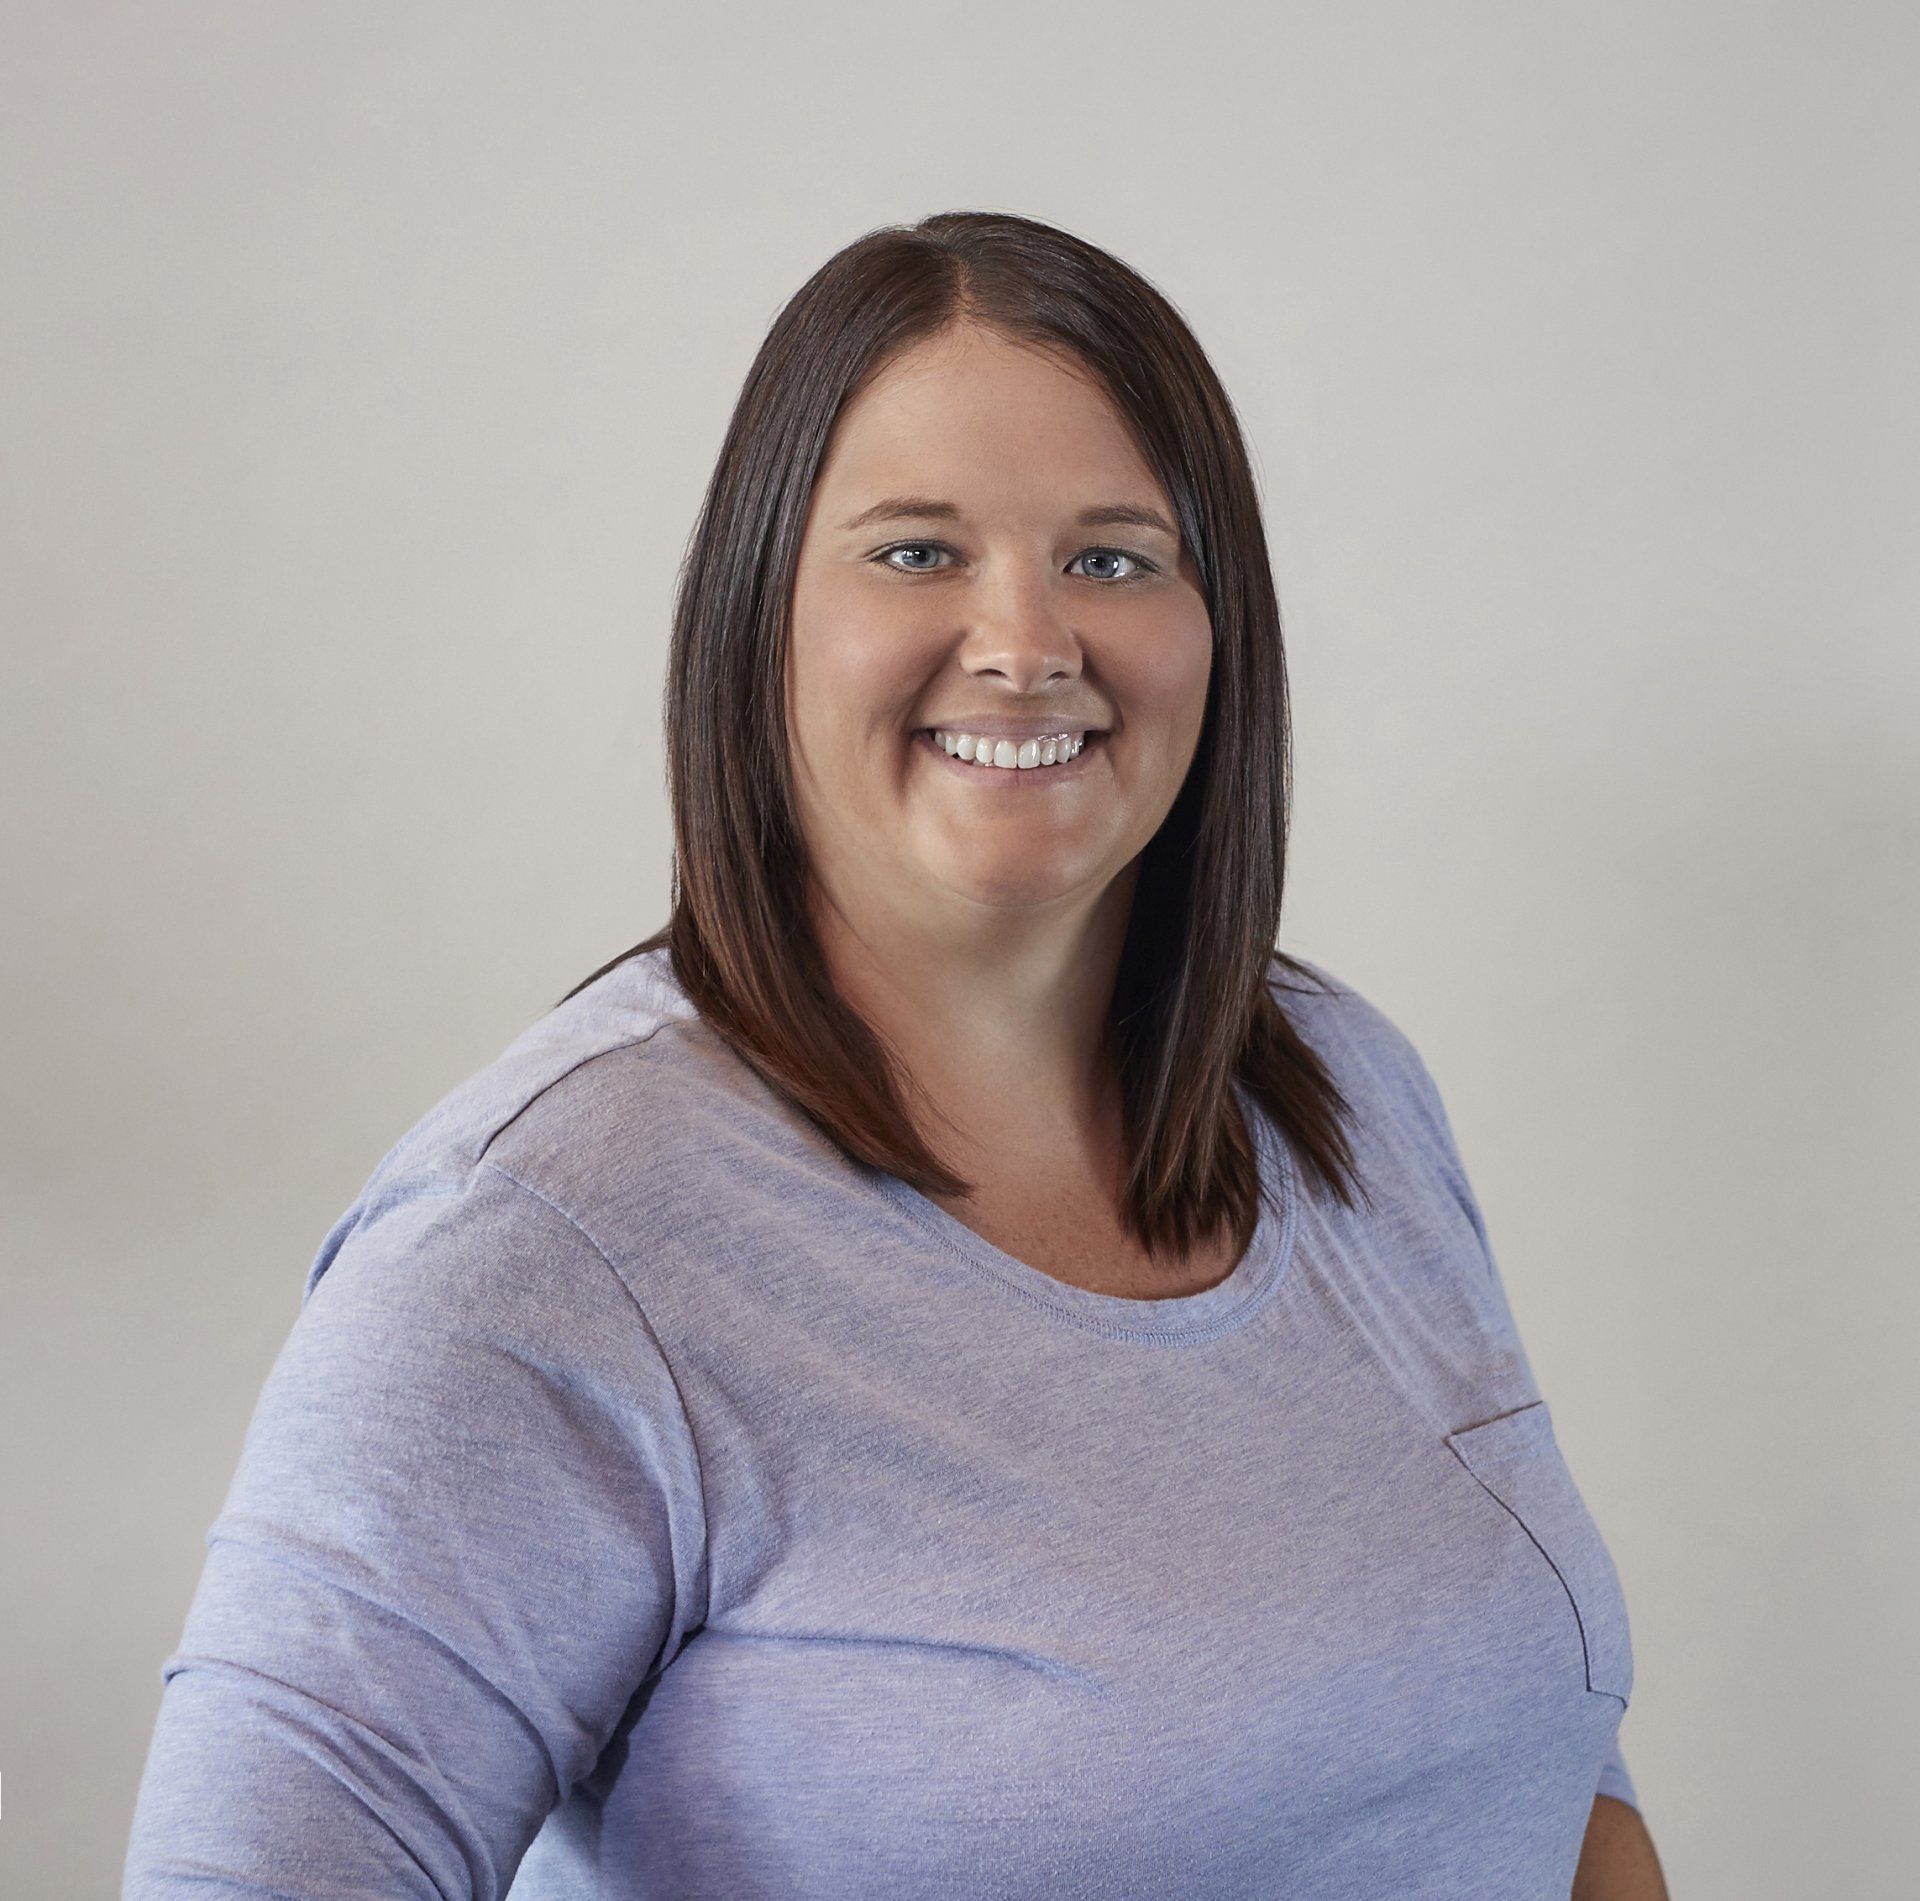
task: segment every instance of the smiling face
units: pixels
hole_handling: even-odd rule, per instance
[[[964,931],[988,905],[1003,929],[1012,912],[1083,914],[1135,859],[1165,818],[1188,772],[1202,727],[1213,639],[1196,567],[1177,539],[1173,509],[1103,390],[1071,357],[1036,351],[969,324],[924,342],[889,364],[841,413],[810,502],[793,593],[786,709],[800,819],[815,880],[843,916],[887,915]],[[1072,764],[1015,768],[957,761],[926,735],[931,727],[974,735],[1090,733]],[[1116,508],[1160,518],[1159,528],[1137,520],[1088,520],[1089,512]]]

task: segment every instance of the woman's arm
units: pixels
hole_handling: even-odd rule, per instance
[[[705,1536],[698,1463],[671,1373],[632,1294],[582,1229],[535,1191],[483,1161],[457,1186],[436,1173],[384,1182],[310,1289],[259,1398],[180,1642],[162,1668],[164,1689],[128,1841],[121,1901],[374,1896],[432,1901],[503,1896],[545,1817],[595,1764],[657,1660],[672,1656],[700,1599]]]
[[[1597,1796],[1594,1802],[1569,1901],[1671,1901],[1653,1842],[1638,1809],[1610,1796]]]

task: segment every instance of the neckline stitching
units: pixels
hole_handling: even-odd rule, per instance
[[[1268,1203],[1255,1229],[1272,1223],[1278,1229],[1264,1259],[1253,1266],[1250,1285],[1238,1300],[1217,1314],[1183,1325],[1156,1326],[1108,1319],[1025,1284],[1005,1271],[991,1255],[1006,1253],[977,1235],[980,1253],[970,1250],[933,1218],[938,1204],[922,1205],[911,1186],[881,1171],[879,1184],[886,1197],[947,1253],[1032,1306],[1073,1326],[1100,1336],[1152,1344],[1204,1344],[1243,1325],[1288,1277],[1298,1221],[1298,1177],[1290,1151],[1278,1134],[1261,1129],[1255,1142],[1269,1145],[1277,1157],[1281,1179],[1278,1211]],[[1198,1300],[1226,1285],[1225,1280],[1193,1296],[1172,1296],[1173,1301]],[[1098,1295],[1062,1282],[1063,1292],[1088,1294],[1100,1299],[1126,1298]],[[1248,1264],[1243,1256],[1228,1278]]]

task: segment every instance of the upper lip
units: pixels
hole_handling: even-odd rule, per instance
[[[976,717],[938,720],[919,730],[948,732],[1008,739],[1039,739],[1066,733],[1104,732],[1106,728],[1094,720],[1060,716],[1049,719],[1035,716],[981,715]]]

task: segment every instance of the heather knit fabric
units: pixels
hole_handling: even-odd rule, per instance
[[[1130,1300],[1067,1286],[993,1246],[896,1178],[852,1162],[712,1033],[656,953],[626,962],[538,1021],[405,1134],[322,1243],[256,1408],[164,1686],[126,1857],[125,1901],[374,1896],[530,1901],[977,1897],[1565,1901],[1596,1793],[1636,1802],[1617,1739],[1634,1672],[1622,1586],[1556,1440],[1435,1085],[1408,1038],[1356,990],[1274,992],[1349,1097],[1371,1210],[1345,1211],[1303,1177],[1278,1128],[1242,1094],[1268,1195],[1252,1246],[1225,1282],[1185,1298]]]

